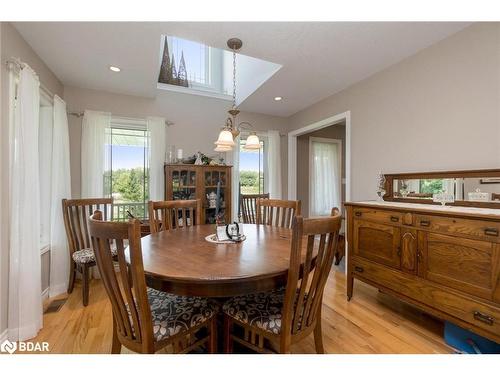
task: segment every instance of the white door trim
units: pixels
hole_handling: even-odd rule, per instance
[[[346,111],[295,130],[288,133],[288,199],[292,200],[296,200],[297,196],[297,137],[301,135],[343,122],[345,120],[346,128],[346,139],[345,143],[346,153],[345,161],[346,167],[346,182],[345,186],[346,192],[346,201],[351,201],[351,128],[350,111]]]
[[[338,178],[338,185],[340,189],[339,193],[340,197],[339,202],[343,201],[342,200],[342,192],[344,188],[342,182],[342,165],[343,161],[342,154],[342,140],[338,139],[318,137],[309,137],[309,156],[308,154],[309,162],[309,171],[308,194],[309,198],[308,211],[308,216],[312,218],[312,191],[311,187],[313,180],[313,164],[312,143],[315,142],[328,143],[332,143],[337,145],[338,169],[339,173]]]

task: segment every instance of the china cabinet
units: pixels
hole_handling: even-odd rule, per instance
[[[220,199],[218,206],[223,220],[226,224],[231,222],[231,203],[232,191],[231,178],[232,166],[226,166],[196,165],[190,164],[165,164],[164,170],[165,178],[165,200],[178,200],[201,199],[203,208],[201,215],[201,221],[206,224],[215,223],[215,219],[217,208],[217,204],[213,204],[213,197],[218,195]]]

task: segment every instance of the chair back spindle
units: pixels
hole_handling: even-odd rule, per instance
[[[256,223],[259,224],[269,225],[278,227],[291,228],[293,219],[297,216],[301,214],[301,202],[299,201],[286,200],[266,199],[259,198],[256,202],[256,209],[257,213],[256,218]]]
[[[195,200],[183,200],[161,201],[149,201],[149,212],[150,230],[152,234],[160,231],[173,229],[201,224],[201,212],[202,210],[201,199]]]
[[[91,216],[95,210],[101,210],[106,221],[111,211],[111,206],[113,202],[113,198],[93,198],[89,199],[63,199],[62,202],[63,217],[69,246],[70,256],[76,251],[91,248],[91,242],[89,233],[87,220],[89,216]]]
[[[257,199],[269,199],[269,192],[264,194],[240,194],[240,210],[243,222],[244,223],[255,224],[257,219],[256,214]]]

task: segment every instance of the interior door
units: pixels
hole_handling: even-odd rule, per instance
[[[353,237],[354,241],[353,252],[355,256],[359,256],[373,261],[382,264],[399,269],[400,267],[400,228],[394,226],[355,219],[353,227],[354,233]]]

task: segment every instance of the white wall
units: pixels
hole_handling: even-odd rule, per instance
[[[201,151],[209,155],[217,155],[214,151],[214,142],[217,138],[220,128],[224,125],[230,102],[225,100],[166,91],[160,91],[157,97],[152,99],[70,87],[64,87],[64,97],[70,111],[82,111],[86,109],[108,111],[117,116],[143,118],[147,116],[162,116],[175,123],[167,129],[168,144],[174,144],[178,148],[182,148],[185,156]],[[71,159],[72,191],[74,197],[80,196],[81,134],[81,118],[69,116]],[[243,112],[238,116],[238,121],[248,121],[254,125],[257,130],[265,130],[274,129],[286,133],[286,119],[278,117]],[[286,171],[286,159],[283,159],[283,171]],[[282,146],[286,145],[286,141],[283,136]],[[286,172],[282,178],[286,181]]]
[[[393,172],[489,168],[500,168],[500,23],[477,23],[405,60],[299,112],[289,118],[290,129],[297,129],[339,113],[351,111],[352,138],[351,142],[352,200],[376,199],[376,179],[378,171]]]
[[[281,68],[282,65],[240,54],[237,54],[236,59],[237,68],[236,71],[236,80],[237,84],[236,93],[236,100],[238,105],[241,103]],[[225,93],[232,96],[233,86],[233,52],[223,51],[223,81]]]

